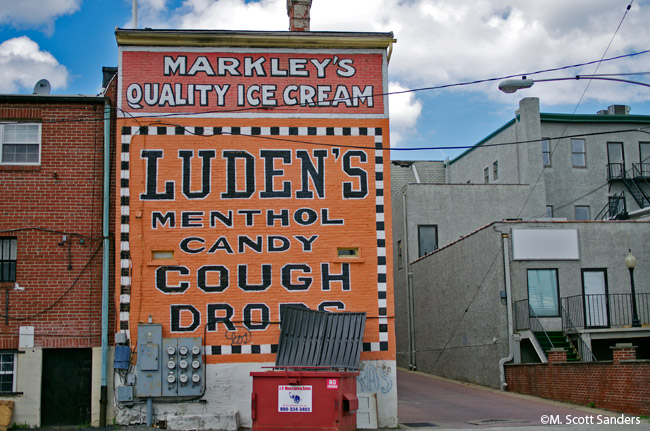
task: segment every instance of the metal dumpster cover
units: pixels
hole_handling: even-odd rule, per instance
[[[339,312],[335,313],[313,310],[306,308],[288,306],[283,308],[282,315],[282,324],[276,361],[276,367],[317,367],[359,369],[359,364],[366,317],[366,313]]]

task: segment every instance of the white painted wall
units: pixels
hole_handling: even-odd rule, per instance
[[[256,371],[264,371],[266,367],[272,367],[274,363],[239,363],[235,364],[209,364],[206,368],[206,389],[205,394],[200,401],[169,403],[161,403],[154,400],[153,421],[166,420],[172,416],[181,416],[228,415],[238,412],[239,425],[243,427],[252,427],[251,408],[252,380],[250,373]],[[375,393],[377,398],[378,427],[398,427],[397,405],[396,362],[392,361],[381,361],[365,361],[361,363],[357,386],[357,393]],[[115,419],[118,424],[146,423],[146,405],[143,400],[129,409],[115,404]],[[114,399],[114,391],[109,391],[109,399]],[[112,423],[112,414],[108,421]]]

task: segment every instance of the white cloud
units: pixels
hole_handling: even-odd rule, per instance
[[[414,97],[414,93],[409,92],[405,93],[398,93],[408,89],[396,82],[389,82],[389,92],[398,94],[389,94],[390,123],[390,130],[391,146],[399,146],[400,142],[403,142],[406,137],[415,133],[415,127],[422,110],[422,103]]]
[[[389,69],[390,78],[410,87],[433,86],[535,71],[599,59],[604,53],[625,12],[628,1],[596,0],[528,0],[524,2],[513,2],[509,0],[358,0],[314,0],[311,12],[311,31],[350,31],[393,32],[397,40]],[[182,7],[172,11],[168,21],[181,28],[256,30],[287,30],[286,0],[263,0],[248,2],[241,0],[185,0]],[[628,13],[606,57],[644,50],[650,37],[650,4],[636,2]],[[542,95],[547,105],[578,101],[583,87],[574,84],[537,86],[526,95]],[[624,98],[629,101],[648,100],[647,92],[640,92],[636,86],[594,86],[587,94],[587,99],[614,101]],[[650,70],[650,54],[641,57],[603,64],[598,72],[612,73]],[[486,97],[495,100],[511,100],[521,95],[506,96],[499,93],[494,84],[466,87],[484,93]],[[569,76],[594,72],[595,65],[583,68],[557,72],[554,76]],[[153,3],[163,0],[146,0]]]
[[[286,0],[262,0],[247,3],[242,0],[185,0],[183,9],[179,10],[184,14],[180,18],[180,27],[186,29],[218,29],[241,30],[288,30],[288,19],[286,11]]]
[[[54,22],[59,16],[73,13],[79,10],[82,0],[0,0],[0,24],[10,24],[18,28],[42,28],[49,33],[52,31]]]
[[[27,89],[30,93],[37,81],[44,78],[48,80],[54,89],[66,87],[69,77],[67,69],[63,66],[48,52],[41,50],[37,43],[27,37],[23,36],[7,40],[0,44],[0,93],[15,93]]]

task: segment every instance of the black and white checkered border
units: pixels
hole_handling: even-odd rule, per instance
[[[387,279],[387,264],[384,195],[383,140],[383,128],[357,127],[214,127],[165,126],[161,127],[152,126],[138,127],[122,127],[121,136],[120,172],[120,311],[119,329],[130,339],[129,325],[131,294],[131,258],[129,232],[130,206],[130,147],[132,136],[137,135],[198,135],[202,136],[223,135],[265,136],[373,136],[375,145],[376,230],[377,252],[377,278],[379,342],[363,343],[363,352],[388,351]],[[214,355],[277,353],[277,344],[231,346],[227,345],[206,346],[206,353]]]

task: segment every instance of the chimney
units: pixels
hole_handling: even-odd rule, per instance
[[[312,0],[287,0],[287,11],[290,23],[290,31],[310,31],[310,11]]]

